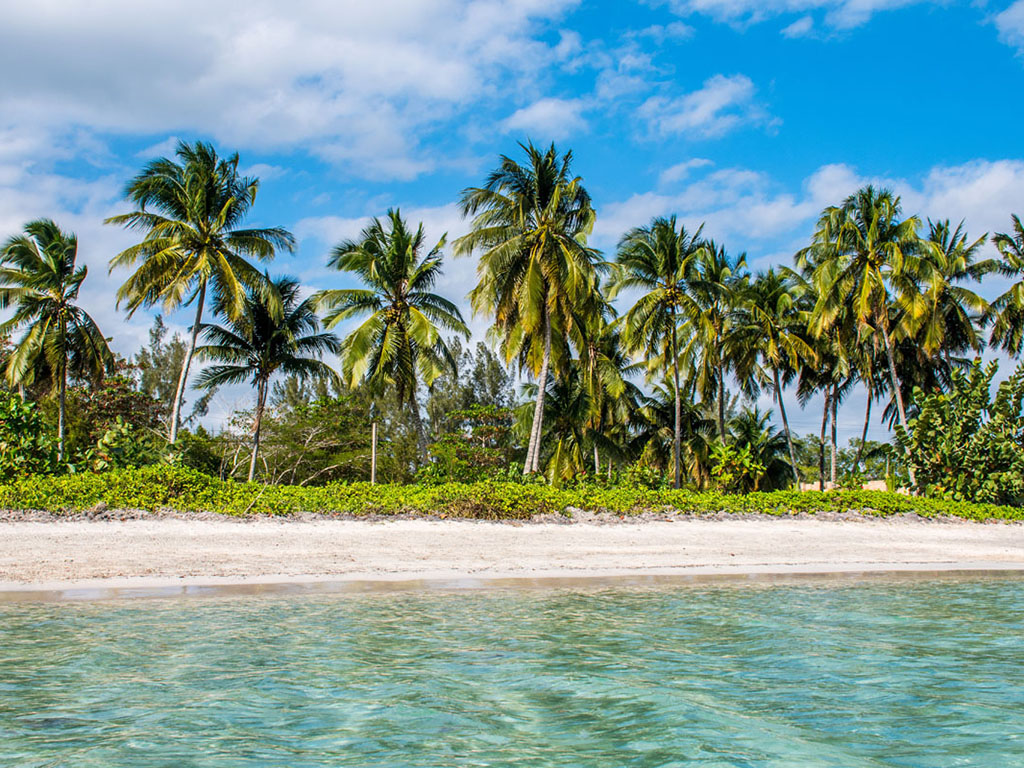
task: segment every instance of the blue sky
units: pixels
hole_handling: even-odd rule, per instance
[[[130,354],[145,340],[152,315],[126,319],[111,298],[123,275],[107,276],[106,262],[132,238],[99,222],[124,208],[120,189],[146,159],[169,152],[177,138],[213,140],[222,151],[240,151],[243,166],[264,182],[252,222],[289,226],[301,240],[297,254],[279,258],[271,271],[296,275],[313,288],[346,283],[323,267],[328,247],[392,205],[425,222],[431,234],[456,236],[466,229],[453,204],[462,188],[479,182],[498,156],[526,138],[571,149],[599,211],[594,243],[610,252],[624,229],[673,212],[691,227],[707,221],[706,231],[758,268],[786,261],[806,241],[818,212],[869,180],[889,185],[902,195],[908,214],[966,220],[970,234],[1007,230],[1011,211],[1024,214],[1024,100],[1024,0],[968,3],[879,0],[696,0],[575,2],[571,0],[398,0],[273,3],[269,0],[140,4],[125,1],[0,3],[0,234],[7,235],[35,216],[51,216],[78,233],[90,276],[82,298],[121,353]],[[461,301],[475,279],[471,260],[449,261],[442,291]],[[863,400],[855,396],[842,412],[843,442],[857,431]],[[246,391],[221,394],[211,420],[246,402]],[[791,416],[800,433],[816,429],[818,407]],[[169,319],[182,329],[189,320],[181,313]]]

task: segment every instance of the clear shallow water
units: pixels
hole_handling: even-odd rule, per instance
[[[693,588],[637,590],[489,592],[67,604],[0,604],[0,766],[103,766],[741,766],[746,767],[963,766],[1024,767],[1024,581],[1000,579],[856,585]]]

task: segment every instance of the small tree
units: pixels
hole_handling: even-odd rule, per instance
[[[916,489],[925,495],[958,500],[1018,505],[1024,501],[1024,364],[1007,380],[1000,384],[995,399],[991,399],[990,386],[999,366],[994,361],[982,369],[980,359],[967,372],[953,371],[951,386],[948,392],[926,394],[919,389],[915,389],[915,399],[920,415],[909,421],[907,429],[896,427],[897,442],[907,453],[909,460],[916,471]]]

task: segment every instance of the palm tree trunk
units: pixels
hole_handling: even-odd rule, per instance
[[[200,288],[197,298],[197,305],[195,319],[191,329],[190,342],[185,355],[173,405],[169,435],[169,441],[172,445],[176,443],[180,419],[180,414],[190,366],[197,344],[197,340],[200,329],[204,304],[206,287],[204,283]]]
[[[597,447],[596,442],[593,447],[593,453],[595,472],[595,478],[599,475],[600,471],[600,464],[598,447]]]
[[[547,306],[545,306],[544,321],[545,343],[541,369],[538,380],[538,390],[527,458],[524,468],[524,475],[528,475],[539,471],[539,458],[543,419],[544,403],[546,392],[546,388],[550,365],[551,347],[551,333],[549,313]]]
[[[773,368],[773,374],[776,399],[778,403],[786,437],[796,489],[797,491],[801,491],[801,482],[797,465],[794,447],[782,395],[782,389],[777,368]]]
[[[373,421],[371,428],[371,476],[370,480],[371,484],[376,484],[377,456],[377,444],[378,426],[376,421]]]
[[[900,423],[904,430],[908,430],[905,406],[903,400],[900,382],[897,374],[891,341],[887,330],[884,327],[882,335],[884,339],[891,384],[896,402]],[[916,487],[916,473],[908,461],[908,471],[911,485]],[[908,445],[906,452],[908,459],[910,458],[910,451]]]
[[[873,394],[873,389],[869,383],[867,386],[868,393],[865,417],[861,440],[857,453],[854,468],[855,471],[859,471],[863,455],[867,434],[869,427],[872,406]]]
[[[58,462],[62,462],[64,458],[65,448],[66,395],[67,379],[67,374],[66,363],[62,360],[60,375],[58,402],[58,439],[57,456]]]
[[[259,380],[257,387],[257,402],[255,414],[253,441],[253,448],[251,456],[248,477],[248,482],[252,482],[254,478],[256,465],[260,443],[261,426],[265,403],[266,395],[266,382]]]
[[[825,491],[825,445],[827,424],[831,398],[831,387],[827,384],[824,394],[825,398],[821,425],[819,445],[819,459],[818,463],[819,475],[819,491]]]
[[[675,307],[672,311],[672,343],[674,390],[674,446],[673,451],[674,473],[674,488],[679,489],[681,485],[681,400],[678,358],[677,331],[675,317]]]
[[[838,387],[834,387],[834,392],[831,404],[831,436],[830,479],[832,488],[835,489],[837,482],[837,412],[839,399],[838,394]]]
[[[726,441],[725,416],[725,400],[724,375],[723,369],[719,368],[717,372],[718,384],[718,424],[720,436],[723,443]]]
[[[426,438],[423,424],[419,409],[418,400],[414,386],[410,395],[410,401],[412,416],[417,438],[417,447],[420,459],[424,460],[427,454],[426,445]]]

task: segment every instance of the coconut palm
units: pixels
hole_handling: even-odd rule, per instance
[[[717,401],[717,421],[720,440],[727,440],[726,405],[727,395],[725,381],[726,375],[735,366],[733,336],[735,328],[735,309],[748,279],[745,253],[735,258],[729,256],[723,247],[708,239],[697,250],[687,289],[689,301],[684,306],[684,321],[681,336],[686,340],[679,352],[698,392],[706,404]]]
[[[905,325],[908,335],[915,339],[925,357],[942,356],[951,370],[952,354],[970,351],[980,353],[984,345],[980,329],[980,320],[988,309],[988,302],[964,284],[977,283],[997,268],[998,263],[991,259],[977,261],[978,252],[987,240],[987,234],[970,243],[962,222],[953,229],[948,219],[943,221],[928,221],[928,234],[922,243],[919,293],[924,302],[924,312],[914,315],[914,321]],[[898,303],[907,312],[908,297],[898,297]],[[919,300],[914,294],[915,303]]]
[[[324,353],[338,353],[340,345],[335,334],[320,332],[320,325],[312,299],[300,300],[300,285],[293,279],[285,277],[272,282],[273,300],[269,301],[264,291],[253,291],[247,298],[241,315],[224,325],[203,324],[202,331],[206,344],[197,348],[195,354],[197,360],[217,363],[202,370],[196,381],[196,386],[207,390],[227,385],[251,382],[256,391],[252,449],[247,480],[253,481],[260,446],[261,426],[271,379],[278,372],[294,377],[301,382],[311,378],[336,378],[334,371],[320,359]],[[221,314],[229,315],[226,308],[216,307]]]
[[[41,219],[26,224],[23,234],[9,238],[0,249],[0,310],[14,305],[13,317],[0,324],[0,337],[23,330],[23,334],[8,357],[4,373],[8,384],[19,387],[32,383],[37,372],[44,368],[49,372],[52,389],[58,393],[58,460],[64,459],[66,390],[69,371],[98,378],[113,367],[114,360],[106,340],[92,317],[76,304],[81,286],[87,275],[87,267],[77,267],[77,238],[73,233],[63,232],[53,220]]]
[[[145,233],[142,241],[113,257],[110,270],[120,267],[135,268],[118,292],[118,304],[124,303],[130,315],[140,308],[161,304],[166,313],[194,303],[195,311],[188,348],[183,361],[170,421],[169,442],[176,442],[184,393],[199,334],[208,293],[231,321],[242,316],[249,292],[262,292],[269,302],[275,300],[264,275],[246,259],[270,260],[278,249],[293,250],[294,237],[283,228],[243,229],[242,223],[254,205],[260,181],[239,175],[237,153],[223,160],[209,143],[179,143],[176,150],[177,161],[163,157],[148,164],[126,187],[125,196],[138,210],[108,218],[105,222]]]
[[[842,314],[849,312],[860,334],[878,338],[885,351],[891,386],[901,426],[907,428],[906,410],[894,352],[894,340],[901,332],[891,312],[892,305],[903,299],[902,312],[897,320],[912,327],[925,312],[924,302],[906,300],[913,295],[922,272],[920,254],[919,221],[916,217],[902,218],[901,200],[890,191],[867,186],[847,198],[841,205],[827,208],[820,216],[811,246],[803,254],[813,253],[815,268],[812,278],[819,297],[810,319],[810,331],[817,336],[826,333]]]
[[[807,312],[801,304],[793,282],[783,273],[770,269],[757,275],[741,293],[737,315],[735,336],[732,342],[738,358],[738,376],[750,396],[754,396],[763,385],[770,384],[781,416],[796,488],[801,488],[794,447],[783,397],[783,381],[799,370],[801,365],[815,360],[815,352],[806,339]]]
[[[586,327],[586,317],[602,310],[604,302],[599,293],[599,278],[604,266],[597,251],[585,244],[594,222],[594,211],[581,179],[571,175],[572,152],[560,155],[553,144],[544,152],[531,144],[520,145],[527,157],[524,165],[502,155],[498,168],[491,172],[483,187],[464,189],[460,203],[463,216],[474,216],[470,232],[455,242],[455,255],[480,254],[477,270],[479,282],[469,295],[474,312],[493,317],[492,337],[496,338],[507,363],[517,359],[519,368],[532,374],[539,385],[524,470],[525,475],[539,471],[547,383],[550,373],[565,374],[572,355],[570,338],[575,338],[578,348]]]
[[[457,307],[450,301],[430,291],[442,273],[442,249],[445,243],[444,237],[424,254],[428,243],[422,223],[413,231],[402,218],[399,210],[389,210],[384,221],[374,218],[356,240],[344,240],[332,250],[328,265],[338,270],[355,274],[367,288],[322,290],[315,295],[316,306],[326,312],[323,323],[330,329],[349,319],[366,317],[342,342],[342,375],[351,387],[363,380],[377,389],[393,388],[400,406],[409,406],[415,427],[421,457],[426,451],[426,441],[417,395],[419,385],[429,386],[446,370],[455,370],[455,361],[441,333],[446,330],[469,338],[469,332]]]
[[[993,324],[990,337],[993,345],[1008,352],[1015,357],[1019,357],[1024,346],[1024,226],[1017,215],[1012,215],[1012,233],[999,233],[993,236],[992,241],[1000,253],[1001,258],[996,270],[1002,277],[1015,280],[1011,287],[992,302],[985,319]]]
[[[785,488],[792,470],[784,458],[786,447],[786,440],[780,432],[772,428],[770,421],[770,414],[755,407],[743,409],[730,423],[730,429],[735,447],[740,450],[748,451],[753,463],[763,468],[763,472],[758,476],[753,478],[753,485],[743,488],[744,492],[757,491],[770,491]]]
[[[623,342],[634,352],[643,350],[649,363],[649,373],[661,372],[672,377],[671,391],[675,394],[673,451],[674,487],[680,488],[681,479],[682,407],[681,403],[679,333],[682,317],[695,315],[699,310],[688,292],[688,280],[695,275],[694,262],[703,245],[701,238],[702,226],[691,234],[672,217],[656,217],[649,226],[635,228],[626,233],[619,242],[616,268],[613,273],[610,293],[612,297],[624,290],[642,290],[643,294],[623,317]],[[668,362],[663,369],[656,365],[656,361]]]
[[[676,396],[669,383],[666,387],[655,385],[651,395],[640,400],[641,406],[636,417],[637,427],[633,445],[642,460],[660,468],[667,468],[674,462],[675,450],[675,408]],[[710,458],[716,425],[699,405],[693,402],[692,389],[681,394],[682,465],[693,486],[699,489],[707,487],[710,481]]]

